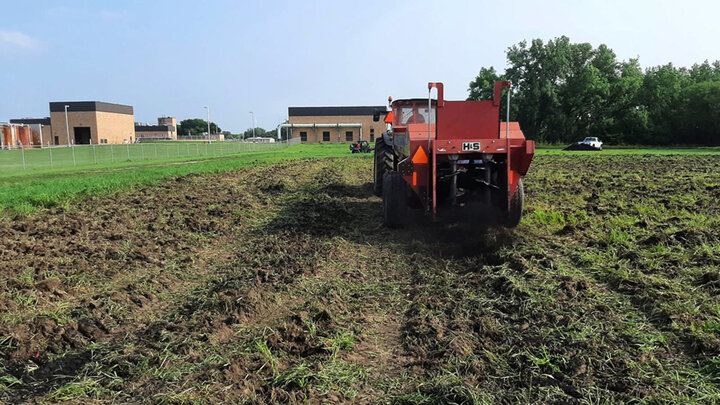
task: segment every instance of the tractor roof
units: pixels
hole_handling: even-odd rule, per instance
[[[422,102],[427,103],[428,99],[426,98],[412,98],[408,99],[401,99],[393,100],[393,104],[397,103],[404,104],[414,104],[420,102]],[[432,100],[432,104],[436,104],[436,99],[430,99]]]

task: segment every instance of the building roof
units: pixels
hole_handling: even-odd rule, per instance
[[[288,107],[288,116],[372,116],[377,108],[385,110],[386,106],[335,106],[331,107]]]
[[[12,119],[11,118],[10,123],[15,124],[22,124],[29,125],[33,124],[50,125],[51,123],[50,119],[51,118],[47,117],[45,118],[28,118]]]
[[[171,125],[136,125],[135,127],[135,131],[138,132],[166,132],[175,131],[175,127]]]
[[[65,105],[68,105],[68,112],[105,112],[130,115],[134,114],[132,106],[126,105],[94,101],[77,101],[73,102],[50,102],[50,112],[65,112]]]

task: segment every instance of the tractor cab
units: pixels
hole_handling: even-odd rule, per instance
[[[405,99],[403,100],[397,100],[392,103],[392,124],[395,132],[402,132],[398,130],[406,127],[410,124],[435,124],[436,115],[435,100],[432,101],[430,110],[428,114],[428,99]]]
[[[419,142],[423,140],[427,141],[429,131],[434,138],[436,118],[437,120],[436,100],[430,100],[430,108],[428,108],[428,99],[404,99],[392,101],[391,109],[386,118],[385,122],[391,125],[392,131],[392,145],[399,160],[409,156],[410,150],[410,145],[411,141],[415,141]]]

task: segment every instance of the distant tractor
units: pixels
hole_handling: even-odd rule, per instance
[[[351,143],[349,148],[350,148],[351,153],[370,153],[373,149],[366,140],[362,140],[360,141]]]
[[[500,94],[503,87],[508,89],[507,105],[509,111],[511,82],[495,82],[493,101],[449,101],[443,100],[443,83],[428,83],[428,99],[407,99],[391,101],[391,111],[376,111],[374,119],[378,121],[383,114],[389,128],[374,144],[374,193],[383,198],[383,215],[386,226],[397,228],[406,225],[408,205],[419,208],[434,218],[441,213],[455,211],[493,223],[515,228],[520,222],[524,204],[524,190],[522,180],[528,169],[534,155],[535,143],[525,139],[518,122],[509,122],[509,113],[505,122],[500,122]],[[437,99],[431,99],[432,88],[437,89]]]

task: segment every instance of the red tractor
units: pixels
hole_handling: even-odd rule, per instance
[[[435,219],[439,212],[462,212],[487,222],[512,227],[519,225],[525,200],[522,178],[526,173],[534,155],[535,142],[526,140],[517,122],[500,121],[500,94],[503,87],[507,88],[507,106],[509,111],[511,82],[495,82],[493,101],[447,101],[443,99],[443,83],[428,83],[428,99],[408,99],[391,101],[391,111],[376,111],[375,120],[384,115],[390,129],[376,140],[374,151],[374,193],[383,198],[384,223],[396,229],[406,224],[408,206],[418,207]],[[437,99],[431,99],[432,88],[437,89]]]

